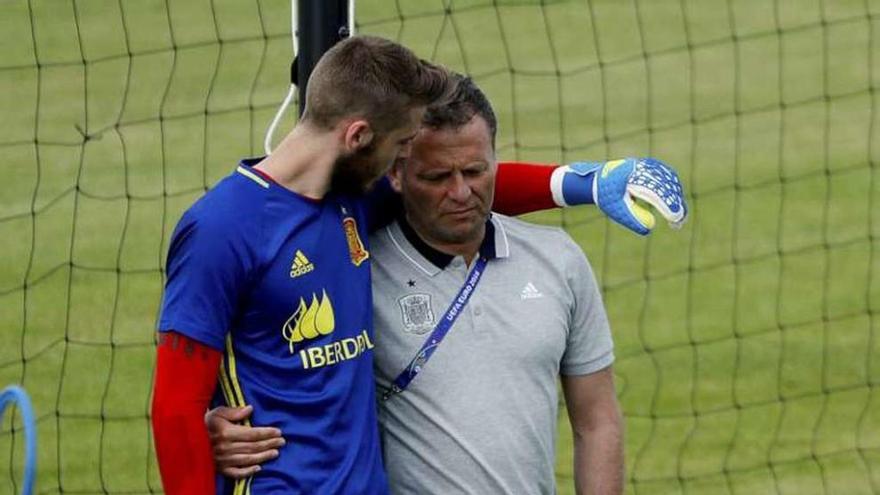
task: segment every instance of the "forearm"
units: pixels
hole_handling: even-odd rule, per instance
[[[153,433],[164,490],[167,495],[215,494],[215,476],[210,443],[204,420],[204,415],[213,394],[221,353],[171,331],[161,335],[157,356],[156,374],[152,410]]]
[[[580,495],[620,495],[623,491],[624,470],[623,447],[623,430],[619,414],[616,418],[611,418],[591,430],[582,433],[575,432],[574,451],[574,466],[576,493]]]
[[[493,211],[512,216],[556,207],[550,187],[552,172],[557,167],[538,164],[511,162],[500,162],[498,167],[494,202],[492,207]]]
[[[647,235],[655,225],[655,219],[650,209],[639,204],[635,199],[641,200],[661,214],[675,228],[681,227],[687,217],[687,209],[682,184],[675,170],[658,160],[651,158],[628,158],[601,162],[576,162],[562,166],[509,162],[498,164],[495,197],[493,210],[510,216],[546,209],[588,204],[594,204],[612,220],[640,235]]]

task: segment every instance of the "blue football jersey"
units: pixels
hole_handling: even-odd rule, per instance
[[[158,330],[174,330],[224,352],[217,397],[230,406],[253,405],[252,425],[280,427],[287,442],[276,459],[265,463],[255,476],[238,482],[222,480],[217,492],[243,494],[386,494],[388,490],[381,457],[375,405],[370,264],[363,199],[331,193],[320,201],[305,198],[273,182],[250,167],[258,160],[245,160],[185,213],[175,229],[168,254],[166,286]]]

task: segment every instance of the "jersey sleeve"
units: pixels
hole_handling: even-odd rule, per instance
[[[228,222],[223,219],[194,213],[192,209],[182,217],[172,236],[166,267],[167,277],[159,325],[160,332],[173,330],[192,339],[219,350],[223,349],[225,336],[231,324],[235,309],[247,283],[247,276],[253,264],[247,240],[248,234],[236,230],[235,222]]]
[[[566,349],[562,359],[560,371],[564,375],[585,375],[599,371],[611,365],[614,361],[613,344],[608,320],[599,288],[592,270],[582,251],[569,237],[567,240],[571,247],[565,255],[571,258],[567,264],[568,283],[572,290],[573,298]]]
[[[503,214],[512,216],[559,207],[554,199],[551,187],[552,172],[558,167],[554,165],[514,162],[499,162],[497,171],[495,197],[492,209]]]
[[[198,493],[215,494],[215,474],[209,437],[204,421],[204,415],[215,389],[221,356],[220,352],[172,331],[161,334],[157,351],[156,367],[151,418],[159,468],[166,495],[184,495]]]

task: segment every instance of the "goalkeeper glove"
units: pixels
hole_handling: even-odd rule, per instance
[[[551,178],[551,188],[555,202],[560,206],[594,203],[612,220],[641,235],[647,235],[655,227],[655,219],[650,210],[636,203],[633,198],[641,199],[658,211],[673,228],[679,228],[686,220],[688,213],[681,182],[675,170],[655,158],[626,158],[605,162],[578,162],[557,168]]]

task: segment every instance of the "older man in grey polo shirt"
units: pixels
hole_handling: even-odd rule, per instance
[[[575,438],[575,480],[579,493],[608,494],[622,492],[621,420],[612,379],[612,341],[599,290],[584,254],[565,232],[490,213],[495,179],[495,116],[484,94],[469,80],[463,79],[452,104],[429,110],[408,160],[397,163],[390,173],[392,186],[403,195],[405,216],[372,236],[375,327],[375,369],[378,388],[388,390],[401,372],[409,366],[461,290],[481,257],[487,260],[484,272],[454,324],[429,360],[413,363],[422,370],[403,392],[391,395],[379,405],[389,483],[393,493],[554,494],[554,463],[557,408],[557,380],[560,374]]]
[[[495,116],[484,94],[468,79],[462,78],[452,104],[429,110],[408,158],[396,164],[390,174],[392,186],[403,196],[405,215],[372,236],[375,331],[375,371],[378,388],[387,392],[379,405],[385,461],[391,491],[396,494],[555,494],[554,471],[557,407],[557,378],[561,380],[574,435],[575,482],[578,493],[620,494],[623,482],[622,423],[613,385],[613,348],[607,318],[593,273],[580,248],[560,229],[533,225],[490,212],[495,184]],[[450,318],[454,321],[445,337],[434,329]]]

